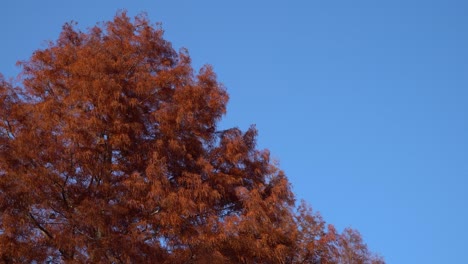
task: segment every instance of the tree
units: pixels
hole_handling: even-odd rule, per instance
[[[255,149],[257,130],[253,127],[244,132],[236,128],[219,131],[216,124],[225,112],[228,95],[209,65],[194,73],[187,50],[175,52],[168,41],[164,40],[162,27],[151,25],[145,15],[131,19],[122,11],[112,20],[82,32],[71,23],[65,24],[59,38],[45,49],[36,51],[29,60],[19,63],[23,68],[20,87],[15,87],[0,75],[0,212],[0,259],[6,263],[78,262],[143,263],[371,263],[354,261],[354,255],[372,259],[358,233],[350,230],[339,236],[332,226],[325,228],[324,221],[303,204],[295,211],[295,199],[286,176],[270,159],[268,151]]]

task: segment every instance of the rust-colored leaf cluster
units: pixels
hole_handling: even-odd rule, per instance
[[[228,95],[209,65],[194,73],[187,51],[176,52],[164,38],[162,29],[149,23],[145,15],[131,19],[123,12],[116,15],[114,20],[94,27],[84,32],[77,30],[73,24],[65,24],[59,38],[45,49],[36,51],[29,60],[19,63],[23,68],[20,88],[0,77],[0,262],[8,263],[384,263],[381,259],[371,254],[356,231],[349,229],[340,234],[304,204],[295,209],[295,199],[286,176],[270,159],[268,151],[256,149],[255,141],[257,132],[254,127],[244,132],[236,128],[219,131],[216,124],[225,112]]]

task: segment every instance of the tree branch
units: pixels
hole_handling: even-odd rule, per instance
[[[33,222],[36,226],[38,228],[48,237],[51,239],[53,239],[54,238],[52,234],[42,226],[39,222],[32,214],[33,213],[28,213],[29,217]]]

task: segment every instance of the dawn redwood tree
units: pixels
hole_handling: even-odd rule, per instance
[[[36,51],[28,61],[22,62],[21,85],[17,88],[0,75],[0,260],[4,263],[297,263],[383,263],[382,259],[369,252],[357,231],[347,229],[341,235],[304,204],[295,209],[295,200],[286,176],[270,159],[268,151],[256,149],[256,129],[252,127],[244,132],[236,128],[219,131],[217,123],[225,112],[228,96],[209,65],[194,73],[187,50],[175,52],[170,43],[163,39],[163,29],[150,23],[144,15],[131,19],[122,11],[111,21],[96,26],[84,32],[76,29],[74,24],[65,24],[59,38],[45,49]]]

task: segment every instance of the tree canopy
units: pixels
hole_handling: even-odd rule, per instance
[[[211,66],[205,66],[195,73],[187,50],[176,52],[164,38],[162,27],[150,23],[144,14],[131,19],[125,12],[119,12],[112,21],[99,24],[83,32],[72,23],[65,24],[59,37],[45,48],[35,51],[29,60],[21,62],[20,85],[16,86],[0,75],[0,250],[0,260],[6,263],[296,263],[383,263],[382,259],[369,251],[356,230],[347,229],[339,233],[303,202],[298,207],[287,177],[270,159],[269,151],[256,149],[256,130],[253,126],[245,132],[235,128],[219,130],[217,123],[225,113],[229,94],[219,82]]]

